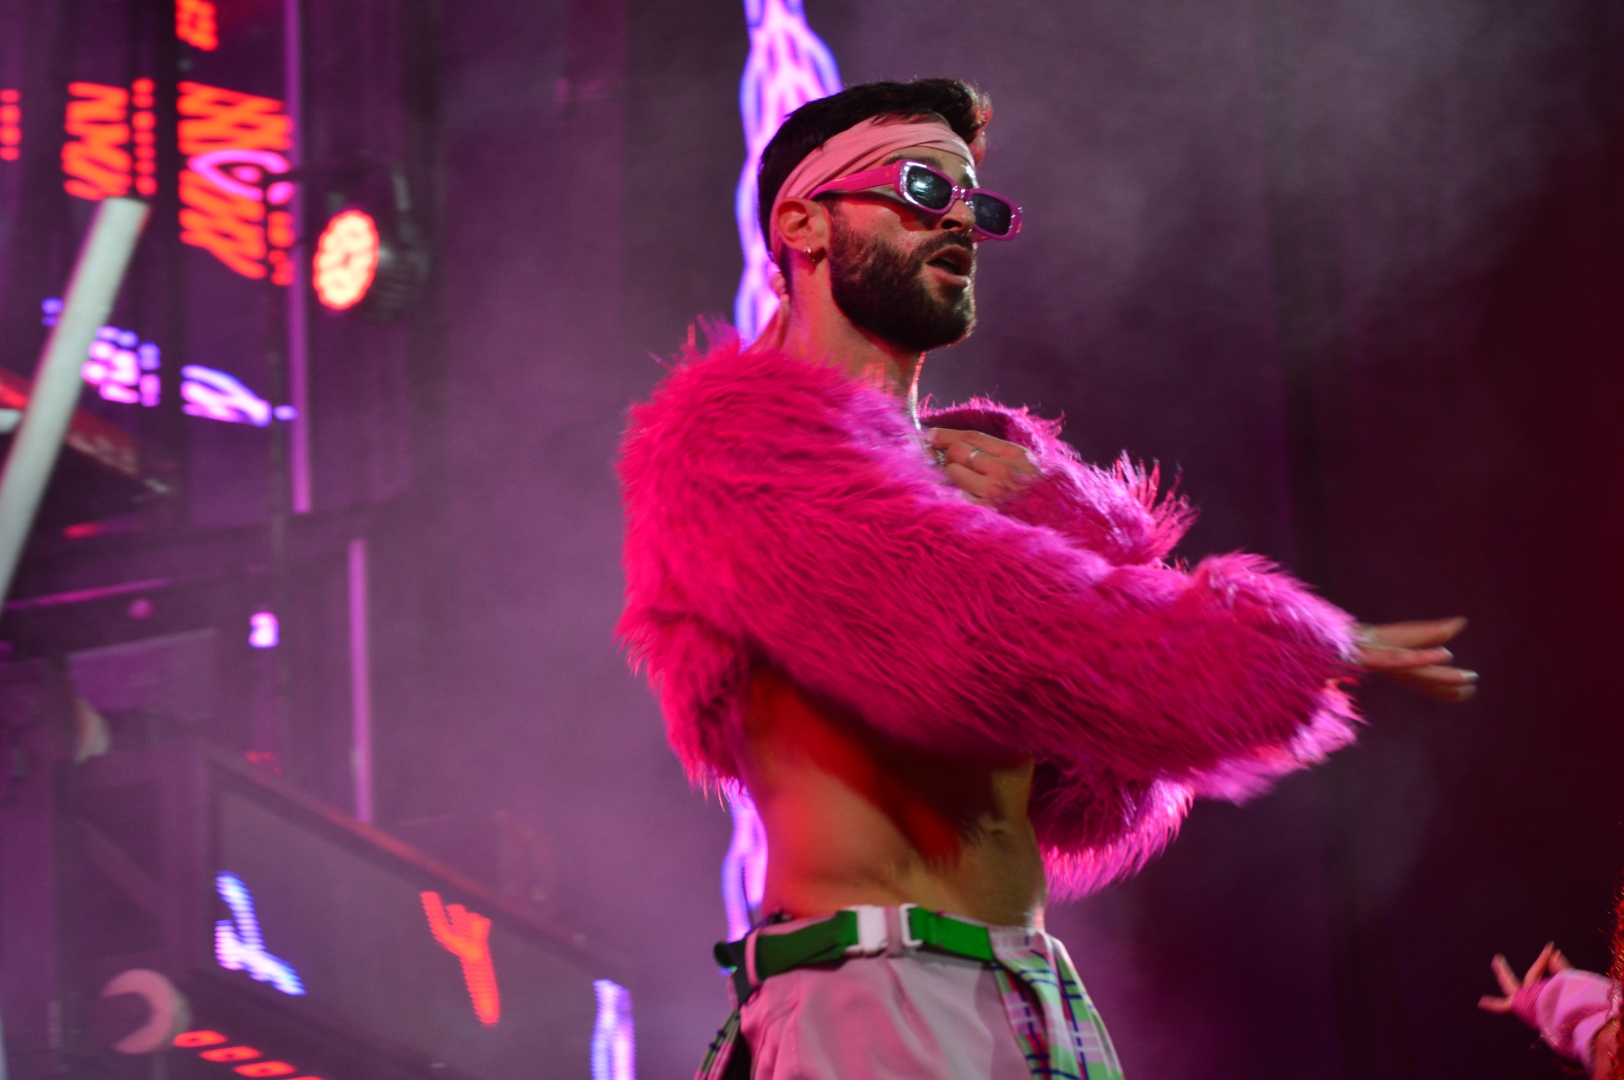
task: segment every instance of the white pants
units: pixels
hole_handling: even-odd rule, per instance
[[[904,955],[851,958],[836,968],[801,968],[767,978],[740,1011],[741,1033],[754,1060],[753,1080],[1031,1080],[1032,1075],[1018,1043],[990,964],[938,953],[912,952]]]

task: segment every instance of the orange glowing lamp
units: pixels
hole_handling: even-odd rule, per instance
[[[380,259],[381,240],[375,221],[371,216],[358,209],[347,209],[334,216],[328,223],[318,238],[313,265],[313,284],[320,303],[333,310],[347,310],[362,300],[375,279]]]

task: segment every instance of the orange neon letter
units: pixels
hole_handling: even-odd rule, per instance
[[[67,105],[65,130],[69,138],[62,148],[62,167],[67,176],[64,185],[68,193],[89,200],[125,195],[131,184],[131,157],[125,147],[130,141],[128,118],[129,92],[123,88],[76,81],[68,86],[71,97]]]
[[[491,921],[457,904],[444,905],[438,893],[430,891],[420,894],[433,936],[440,945],[459,958],[476,1015],[484,1025],[496,1025],[500,1016],[500,999],[488,942]]]

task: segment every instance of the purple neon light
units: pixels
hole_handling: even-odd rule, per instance
[[[734,824],[731,842],[722,864],[721,884],[728,925],[729,941],[742,939],[758,919],[763,898],[768,851],[766,834],[758,813],[749,795],[741,789],[730,796],[729,805]]]
[[[97,388],[99,395],[106,400],[151,407],[159,404],[161,383],[157,372],[161,365],[161,354],[157,344],[141,341],[137,332],[112,326],[99,327],[80,372],[86,383]],[[63,307],[61,299],[52,297],[42,301],[42,325],[55,326]]]
[[[591,1046],[591,1080],[635,1080],[635,1041],[631,995],[625,988],[610,980],[595,980],[593,986],[597,1003],[597,1014]]]
[[[107,400],[150,407],[159,404],[161,392],[161,351],[155,343],[141,341],[137,332],[106,325],[98,330],[81,370],[84,382],[97,388],[99,395]],[[274,419],[287,422],[298,419],[297,409],[289,403],[273,407],[232,375],[200,365],[188,365],[182,369],[183,411],[191,415],[226,422],[266,426]],[[42,301],[42,325],[55,326],[64,305],[60,298],[52,297]]]
[[[182,368],[183,381],[181,391],[184,400],[183,411],[187,414],[221,421],[266,426],[270,423],[273,414],[271,405],[229,374],[199,365],[188,365]]]
[[[293,197],[294,185],[287,181],[275,182],[263,187],[266,177],[290,172],[287,157],[275,151],[227,148],[194,155],[188,159],[188,167],[222,191],[253,201],[267,201],[273,205],[283,205]]]
[[[267,982],[285,994],[297,996],[306,993],[297,973],[287,962],[265,951],[252,897],[246,884],[234,874],[223,872],[216,877],[217,892],[231,911],[233,919],[217,921],[215,937],[217,962],[225,969],[246,971],[255,981]]]
[[[756,174],[762,152],[788,114],[805,103],[837,92],[842,87],[834,55],[806,23],[802,0],[744,0],[751,45],[740,87],[740,107],[748,153],[736,191],[735,211],[745,263],[735,303],[735,326],[746,342],[756,339],[779,305],[771,280],[777,270],[767,251],[759,229]]]
[[[257,612],[250,617],[250,631],[248,642],[252,648],[275,648],[279,643],[279,622],[277,616],[270,612]]]

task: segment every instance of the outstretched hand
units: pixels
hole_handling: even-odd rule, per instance
[[[1553,943],[1548,943],[1544,948],[1523,977],[1519,979],[1503,955],[1496,955],[1490,963],[1504,996],[1485,995],[1480,999],[1479,1007],[1487,1011],[1504,1014],[1512,1011],[1514,997],[1522,987],[1536,983],[1546,976],[1547,970],[1552,974],[1570,968],[1571,964]]]
[[[1382,674],[1438,699],[1457,703],[1476,693],[1477,673],[1450,665],[1454,655],[1442,645],[1461,633],[1468,620],[1460,618],[1358,626],[1356,661],[1364,670]],[[1026,450],[1019,445],[975,431],[935,428],[926,430],[926,442],[949,481],[976,503],[995,508],[1025,491],[1039,473]]]
[[[1462,617],[1445,619],[1377,625],[1361,624],[1357,629],[1357,662],[1364,670],[1382,674],[1438,699],[1451,702],[1464,701],[1475,693],[1478,676],[1475,672],[1450,665],[1454,655],[1443,645],[1461,632],[1468,621]]]

